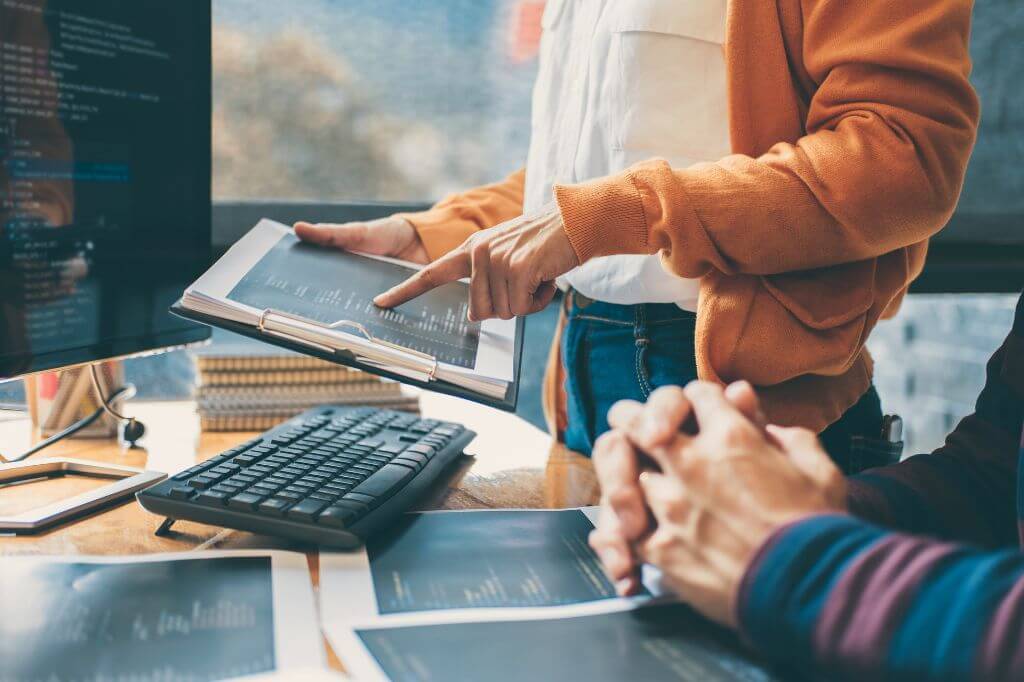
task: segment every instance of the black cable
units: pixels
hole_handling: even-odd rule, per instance
[[[107,410],[102,405],[90,415],[84,418],[42,441],[21,454],[13,458],[6,458],[0,455],[0,462],[7,463],[17,463],[69,436],[87,427],[93,423]],[[114,392],[106,401],[113,402],[124,395],[129,394],[134,394],[136,388],[131,383]]]

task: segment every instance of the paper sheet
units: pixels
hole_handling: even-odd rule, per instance
[[[263,307],[278,307],[287,312],[295,312],[318,322],[335,322],[320,317],[331,312],[332,305],[349,313],[337,312],[337,317],[345,318],[371,312],[378,318],[380,328],[374,332],[401,345],[421,350],[434,350],[431,354],[450,361],[440,363],[451,373],[488,380],[503,385],[513,381],[516,320],[487,320],[479,325],[479,333],[468,347],[455,347],[465,339],[458,334],[453,338],[457,343],[449,348],[443,337],[451,327],[466,324],[462,310],[467,304],[468,294],[451,292],[458,300],[448,301],[446,319],[436,319],[421,312],[415,314],[414,324],[398,309],[394,311],[370,310],[360,294],[351,301],[352,292],[345,293],[345,284],[323,281],[323,292],[306,292],[306,298],[315,293],[313,310],[290,310],[291,305],[254,305],[238,287],[244,288],[249,274],[257,271],[282,239],[295,240],[290,229],[276,222],[263,220],[240,240],[210,269],[188,289],[190,295],[200,294],[216,305],[216,315],[247,324],[254,324]],[[357,333],[339,329],[328,333],[354,343],[356,349],[365,340]],[[372,259],[406,268],[411,275],[417,266],[393,259],[359,254]],[[273,272],[282,271],[281,288],[292,292],[286,295],[293,298],[295,293],[284,278],[287,269],[275,266]],[[312,304],[295,297],[293,304],[308,307]],[[387,338],[388,328],[397,338]],[[229,297],[238,299],[225,304]],[[472,357],[472,366],[465,364]],[[414,301],[405,306],[417,306]]]
[[[306,557],[295,553],[250,551],[206,551],[133,557],[8,557],[0,565],[0,679],[15,681],[25,679],[179,679],[218,679],[270,671],[287,671],[324,665],[323,649]]]
[[[644,572],[650,595],[629,599],[617,598],[585,543],[597,512],[597,507],[571,510],[478,510],[429,512],[407,515],[411,519],[430,517],[452,523],[436,524],[428,533],[414,527],[394,533],[397,541],[385,536],[354,552],[320,552],[320,599],[324,630],[341,659],[366,674],[380,675],[355,632],[364,627],[390,627],[499,620],[566,617],[629,610],[661,593],[656,572]],[[371,555],[385,565],[374,574]],[[481,535],[489,528],[503,537]],[[408,536],[409,544],[403,547],[400,539]],[[546,537],[530,537],[542,531]]]

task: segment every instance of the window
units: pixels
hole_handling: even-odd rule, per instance
[[[317,200],[428,201],[457,190],[496,180],[525,163],[530,128],[529,105],[544,0],[438,0],[412,3],[405,0],[290,0],[286,3],[245,0],[214,0],[213,191],[217,199],[313,199]]]

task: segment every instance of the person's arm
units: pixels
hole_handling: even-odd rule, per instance
[[[866,260],[925,240],[945,226],[956,204],[975,137],[979,112],[978,100],[968,80],[970,61],[968,46],[972,2],[968,0],[918,0],[854,2],[803,0],[805,67],[817,86],[806,116],[806,135],[793,143],[780,143],[761,156],[732,155],[717,162],[676,169],[660,159],[640,163],[620,174],[580,184],[558,186],[555,190],[565,227],[580,262],[609,254],[662,252],[667,267],[682,277],[699,278],[714,270],[724,273],[775,274]]]
[[[474,188],[445,198],[425,212],[398,214],[413,225],[431,261],[435,261],[462,244],[472,234],[520,216],[523,212],[525,169],[520,169],[499,182]]]
[[[1023,297],[1019,303],[1014,329],[988,363],[986,384],[977,401],[975,412],[963,420],[948,437],[945,446],[930,455],[918,455],[895,465],[870,470],[849,480],[848,505],[853,514],[890,528],[993,547],[1018,542],[1015,501],[1019,444],[1024,425],[1024,381],[1015,372],[1024,357],[1024,301]]]
[[[777,531],[759,550],[743,578],[737,601],[737,622],[746,639],[765,654],[802,668],[827,673],[827,679],[1000,680],[1024,680],[1024,562],[1024,555],[1017,551],[993,552],[887,531],[844,515],[820,515],[796,522]]]

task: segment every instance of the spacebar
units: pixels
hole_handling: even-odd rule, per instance
[[[375,498],[378,504],[390,496],[415,476],[415,470],[396,464],[387,464],[352,490],[350,494],[356,493],[366,495]]]

